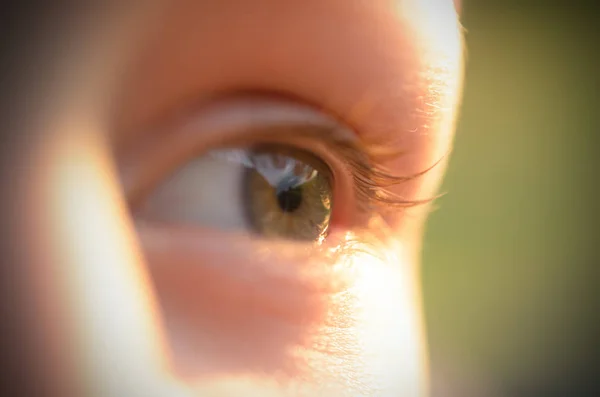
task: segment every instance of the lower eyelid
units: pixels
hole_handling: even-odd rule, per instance
[[[187,227],[182,225],[172,226],[144,221],[139,221],[137,225],[138,234],[149,260],[160,258],[162,263],[169,262],[177,263],[177,258],[181,258],[183,262],[191,262],[195,265],[213,269],[208,271],[223,272],[225,276],[239,279],[249,283],[273,282],[316,293],[332,293],[339,292],[340,280],[332,270],[333,260],[328,254],[329,247],[335,247],[335,241],[341,241],[343,237],[333,235],[326,245],[318,246],[312,243],[267,240],[250,236],[242,231],[238,233],[226,231],[220,232],[209,227],[203,228],[195,225]]]
[[[235,372],[234,366],[254,369],[259,372],[282,371],[297,377],[294,361],[287,354],[295,349],[311,349],[311,340],[335,310],[333,298],[347,287],[348,280],[324,258],[316,259],[310,244],[301,244],[255,241],[243,235],[219,234],[209,230],[175,228],[139,223],[138,231],[167,325],[176,364],[183,374],[197,375],[202,365],[193,358],[206,356],[206,332],[210,335],[211,354],[216,354],[220,369],[229,372]]]

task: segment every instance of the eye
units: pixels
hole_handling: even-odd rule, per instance
[[[333,196],[330,172],[317,158],[308,153],[288,148],[274,148],[253,154],[251,162],[252,167],[248,167],[244,181],[247,213],[254,230],[265,236],[307,240],[316,240],[325,237],[330,223]]]
[[[142,203],[139,215],[145,219],[176,224],[192,224],[226,230],[244,230],[264,237],[314,241],[322,240],[326,235],[331,221],[333,193],[332,174],[328,166],[316,156],[305,150],[290,146],[274,144],[255,148],[228,148],[209,151],[181,167],[157,187]]]
[[[279,97],[252,95],[218,98],[187,115],[185,111],[156,130],[148,131],[140,142],[116,151],[122,182],[133,215],[138,220],[216,230],[239,231],[269,238],[320,242],[335,229],[343,233],[365,227],[372,216],[416,204],[389,191],[389,187],[414,178],[394,175],[381,165],[384,157],[388,156],[389,145],[363,141],[340,121],[305,104]]]

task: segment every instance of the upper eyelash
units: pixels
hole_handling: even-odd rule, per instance
[[[381,164],[385,160],[400,156],[403,152],[386,150],[385,146],[372,142],[352,142],[337,139],[330,134],[329,142],[345,161],[353,176],[355,192],[361,210],[370,211],[376,208],[380,211],[411,207],[432,202],[436,197],[414,200],[406,199],[390,190],[391,187],[410,181],[425,174],[440,163],[441,159],[426,169],[417,173],[409,175],[397,175]]]
[[[286,128],[295,132],[306,138],[313,138],[335,153],[345,163],[353,178],[355,194],[357,201],[358,209],[363,212],[371,212],[376,210],[380,213],[401,208],[406,208],[431,202],[438,197],[413,200],[406,199],[390,190],[391,187],[404,183],[424,175],[442,161],[443,157],[426,169],[417,173],[409,175],[397,175],[381,164],[385,161],[401,156],[402,152],[398,150],[390,151],[385,143],[379,143],[371,141],[348,140],[347,135],[338,133],[330,126],[311,126],[295,126]],[[263,130],[261,134],[265,139],[274,134],[272,132]]]
[[[380,145],[369,143],[360,144],[343,146],[339,149],[344,152],[346,161],[354,179],[355,189],[359,205],[366,206],[360,209],[369,210],[378,209],[380,213],[401,208],[407,208],[429,203],[440,196],[436,196],[420,199],[407,199],[389,189],[422,176],[438,165],[442,161],[443,157],[427,168],[414,174],[404,175],[395,174],[382,164],[384,160],[400,156],[402,152],[386,153]]]

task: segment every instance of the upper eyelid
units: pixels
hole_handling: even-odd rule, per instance
[[[256,131],[264,130],[270,126],[294,125],[315,126],[329,126],[329,131],[343,134],[348,132],[335,127],[339,125],[331,118],[302,103],[277,96],[268,96],[263,93],[255,94],[239,93],[232,96],[214,98],[209,102],[198,104],[197,108],[186,107],[177,113],[147,129],[142,134],[134,133],[139,139],[125,144],[113,141],[113,148],[123,185],[129,198],[139,194],[133,191],[128,187],[135,187],[135,181],[147,179],[144,168],[163,166],[173,170],[184,162],[209,150],[227,145],[249,145],[257,142]],[[264,115],[264,107],[277,104],[271,114]]]
[[[339,177],[339,172],[343,172],[352,179],[355,206],[359,213],[383,212],[431,201],[428,199],[420,201],[406,200],[392,192],[389,188],[419,176],[425,172],[412,175],[396,175],[384,166],[384,162],[402,155],[400,151],[386,149],[395,146],[383,141],[378,142],[361,139],[338,121],[327,115],[306,105],[278,97],[268,98],[260,96],[258,101],[274,102],[281,104],[310,108],[310,111],[300,117],[290,117],[289,126],[284,119],[272,124],[263,125],[255,120],[248,120],[249,128],[235,127],[246,131],[242,135],[238,131],[228,137],[218,137],[203,150],[195,152],[186,147],[188,154],[176,160],[179,164],[175,169],[194,157],[211,150],[225,147],[246,146],[265,144],[280,144],[297,147],[312,152],[324,160],[332,170],[335,178]],[[161,141],[172,138],[165,135],[165,131],[175,130],[172,136],[176,140],[178,129],[198,135],[192,120],[187,126],[162,129],[150,136],[150,141],[156,140]],[[241,117],[253,117],[252,112],[248,112]],[[157,159],[162,153],[146,157]],[[247,96],[242,95],[237,100],[248,100]],[[131,201],[135,201],[134,194],[129,194]],[[164,150],[158,147],[154,141],[155,150]],[[339,170],[340,163],[345,170]],[[126,163],[124,167],[126,173],[128,167]],[[118,156],[125,157],[121,151]],[[295,115],[291,111],[287,116]],[[318,115],[312,118],[307,115]],[[276,116],[281,118],[281,113]],[[274,110],[280,112],[279,108]]]

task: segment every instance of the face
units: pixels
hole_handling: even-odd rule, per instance
[[[30,344],[37,347],[35,377],[49,381],[48,395],[213,396],[421,396],[427,392],[426,352],[419,295],[418,260],[424,222],[442,176],[450,148],[460,88],[462,60],[461,33],[455,8],[451,0],[291,1],[257,0],[187,1],[181,0],[90,11],[85,24],[66,24],[49,49],[62,49],[58,71],[43,92],[24,82],[20,88],[40,100],[34,114],[21,118],[32,133],[20,141],[15,162],[28,164],[12,197],[20,252],[26,265],[21,271]]]

